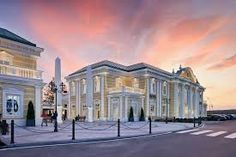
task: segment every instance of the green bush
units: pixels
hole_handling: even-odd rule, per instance
[[[145,121],[144,112],[143,108],[141,108],[141,113],[139,119],[139,121]]]
[[[27,118],[26,122],[26,126],[35,126],[35,114],[34,107],[32,101],[29,101],[28,105]]]
[[[133,108],[131,105],[130,110],[128,120],[128,121],[133,122],[134,121]]]

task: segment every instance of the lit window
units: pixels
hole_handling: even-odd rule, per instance
[[[164,82],[163,85],[163,95],[167,95],[167,82]]]
[[[11,65],[12,64],[13,56],[9,54],[4,51],[0,51],[0,64]]]
[[[139,83],[137,78],[134,78],[133,83],[133,87],[135,88],[139,88]]]
[[[75,94],[75,83],[73,82],[71,82],[71,95],[74,96]]]
[[[122,86],[122,82],[121,78],[116,78],[116,87],[121,87]]]
[[[84,78],[82,81],[82,94],[86,94],[86,80]]]
[[[151,80],[150,88],[150,92],[151,94],[155,94],[156,92],[156,86],[155,79],[153,77]]]
[[[100,77],[96,76],[95,75],[94,82],[94,91],[95,93],[100,92]]]

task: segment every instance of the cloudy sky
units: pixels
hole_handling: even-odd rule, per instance
[[[86,65],[105,59],[121,63],[127,65],[139,62],[145,62],[166,70],[171,72],[173,68],[177,70],[180,64],[184,67],[191,66],[201,84],[206,87],[205,98],[215,109],[236,108],[236,0],[137,0],[72,0],[68,1],[56,0],[27,0],[23,1],[17,0],[0,0],[0,26],[9,30],[27,39],[45,49],[39,61],[39,69],[44,70],[44,79],[47,83],[53,75],[54,71],[53,61],[57,55],[62,59],[62,65],[63,75],[65,76]]]

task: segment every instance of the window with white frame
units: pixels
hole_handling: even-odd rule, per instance
[[[133,83],[133,87],[135,88],[139,88],[139,83],[137,78],[134,78]]]
[[[0,51],[0,64],[11,65],[12,65],[13,60],[13,56],[9,54],[4,51]]]
[[[151,94],[155,94],[156,92],[156,86],[155,79],[153,78],[151,79],[150,88],[150,92]]]
[[[82,79],[82,94],[86,94],[86,80],[84,79]]]
[[[70,91],[72,96],[74,96],[76,92],[75,82],[71,82],[71,91]]]
[[[122,86],[122,82],[121,78],[117,77],[119,78],[116,78],[116,87],[121,87]]]
[[[167,83],[166,80],[163,84],[163,95],[167,95]]]
[[[3,92],[3,118],[21,118],[23,117],[23,113],[24,109],[22,108],[24,107],[23,100],[23,92],[16,89],[4,89]]]
[[[99,76],[95,76],[94,79],[94,93],[100,92],[100,77]]]

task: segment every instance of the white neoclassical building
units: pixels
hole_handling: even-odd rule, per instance
[[[12,118],[17,123],[21,125],[25,125],[26,117],[28,106],[29,101],[33,102],[35,110],[36,122],[37,125],[41,123],[41,97],[42,87],[44,84],[42,78],[42,71],[37,70],[37,61],[43,49],[36,46],[36,44],[32,43],[13,33],[5,29],[0,28],[0,115],[1,119],[5,119],[9,122]]]
[[[90,119],[90,121],[103,120],[113,121],[119,118],[123,121],[127,121],[129,112],[132,106],[134,114],[134,119],[138,120],[141,112],[141,108],[143,108],[146,119],[150,116],[153,118],[163,118],[167,117],[174,118],[190,118],[202,116],[202,117],[206,116],[205,108],[203,105],[203,93],[205,88],[200,85],[192,70],[188,67],[184,68],[180,67],[178,71],[170,73],[148,64],[142,63],[126,66],[106,60],[85,67],[67,76],[66,79],[69,84],[69,117],[73,118],[78,115],[85,116],[87,120]],[[92,73],[89,76],[88,73]]]

